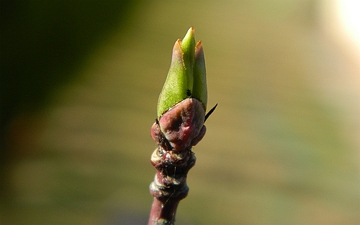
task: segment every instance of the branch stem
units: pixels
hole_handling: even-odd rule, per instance
[[[148,225],[173,225],[175,222],[175,218],[177,207],[180,201],[187,196],[189,189],[186,183],[187,174],[189,170],[195,163],[196,159],[193,152],[189,149],[178,152],[179,151],[166,150],[159,146],[153,153],[151,159],[151,163],[157,170],[154,180],[150,185],[150,192],[154,197],[149,219]]]

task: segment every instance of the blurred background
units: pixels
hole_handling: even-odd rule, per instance
[[[359,2],[349,0],[263,0],[187,1],[173,0],[141,1],[119,0],[93,1],[19,1],[1,0],[1,64],[0,209],[0,224],[146,224],[152,200],[148,188],[156,171],[150,164],[150,157],[156,146],[150,136],[150,128],[156,116],[157,99],[169,68],[172,47],[176,40],[183,37],[190,26],[195,26],[196,39],[203,42],[206,60],[209,96],[208,109],[218,102],[218,108],[206,122],[207,135],[193,150],[197,157],[197,163],[188,175],[189,196],[180,203],[177,214],[177,224],[256,224],[277,225],[360,224],[360,49]]]

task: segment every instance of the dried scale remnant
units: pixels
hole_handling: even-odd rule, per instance
[[[207,100],[206,74],[203,49],[200,41],[195,46],[194,29],[190,28],[182,41],[177,39],[173,49],[172,60],[168,75],[159,98],[157,109],[158,116],[151,128],[151,136],[158,146],[153,153],[151,157],[151,163],[157,170],[154,180],[150,185],[150,192],[154,198],[150,214],[148,225],[163,225],[174,224],[176,210],[180,200],[187,196],[189,189],[186,183],[187,172],[195,165],[196,158],[191,149],[194,146],[204,137],[206,130],[204,123],[206,119],[216,106],[205,116]]]

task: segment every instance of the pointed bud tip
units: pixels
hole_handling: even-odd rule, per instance
[[[177,55],[177,57],[182,57],[183,52],[181,46],[181,41],[179,38],[175,43],[173,47],[173,57],[172,60],[176,59],[176,57],[174,57],[174,55]]]
[[[192,27],[191,26],[182,40],[181,43],[182,49],[186,51],[187,50],[193,48],[194,48],[195,42],[195,29]]]
[[[202,57],[204,53],[203,52],[203,46],[201,41],[199,41],[196,43],[195,50],[195,59],[201,56],[202,54]]]
[[[195,32],[195,28],[194,27],[190,27],[187,32],[184,38],[188,37],[186,36],[190,36],[194,37]]]

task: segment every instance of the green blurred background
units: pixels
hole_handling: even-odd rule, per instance
[[[326,19],[332,14],[326,10],[331,1],[299,0],[180,1],[176,0],[142,1],[119,0],[93,1],[1,1],[1,79],[0,224],[146,224],[152,200],[147,189],[156,171],[148,162],[156,144],[150,139],[150,128],[156,116],[156,103],[170,64],[171,50],[176,39],[183,37],[190,26],[195,26],[197,40],[203,41],[208,72],[209,108],[218,103],[218,108],[206,123],[207,135],[194,149],[198,162],[188,175],[189,196],[180,203],[177,214],[177,224],[244,224],[257,225],[360,224],[360,158],[358,137],[360,133],[359,112],[359,69],[355,61],[332,36]]]

